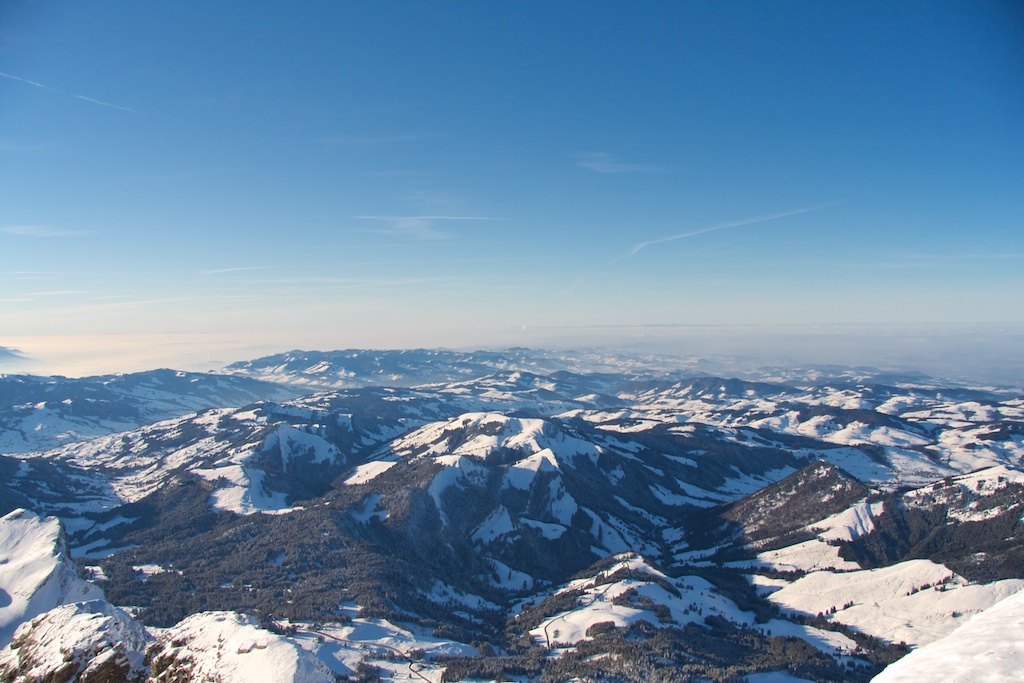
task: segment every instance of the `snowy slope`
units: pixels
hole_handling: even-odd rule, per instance
[[[596,624],[613,624],[617,627],[624,627],[642,620],[652,623],[677,626],[693,623],[701,624],[707,616],[716,615],[736,623],[753,625],[753,614],[741,610],[732,602],[720,594],[705,580],[699,577],[687,576],[672,579],[646,562],[641,556],[631,553],[618,556],[616,562],[596,576],[572,582],[555,591],[552,595],[575,594],[573,607],[544,619],[529,632],[536,641],[550,647],[562,647],[572,645],[590,637],[590,629]]]
[[[205,612],[191,616],[161,634],[149,654],[151,661],[151,677],[157,680],[187,680],[223,683],[333,683],[334,679],[327,668],[310,653],[291,640],[262,629],[256,619],[231,612]]]
[[[907,492],[902,498],[901,504],[908,507],[929,508],[940,508],[948,511],[951,518],[958,522],[976,522],[988,520],[1006,511],[1005,505],[990,505],[991,497],[1012,485],[1024,485],[1024,472],[1001,465],[997,465],[962,475],[948,478],[943,481]]]
[[[1020,638],[1024,630],[1024,592],[1019,591],[976,615],[945,637],[920,648],[894,663],[873,679],[873,683],[933,683],[937,681],[948,683],[1012,683],[1020,681],[1024,662],[1024,639]]]
[[[546,449],[552,450],[563,458],[570,458],[579,454],[598,455],[600,450],[595,444],[566,434],[552,423],[541,419],[511,417],[498,413],[468,413],[449,420],[428,425],[398,439],[388,449],[400,457],[439,455],[456,455],[484,459],[503,452],[520,453],[524,455],[532,455]]]
[[[68,555],[62,524],[54,517],[43,518],[24,510],[15,510],[0,519],[0,645],[8,644],[18,625],[59,605],[77,601],[102,598],[102,590],[80,578]]]
[[[431,628],[407,624],[397,624],[385,619],[362,618],[358,616],[360,608],[354,604],[342,605],[343,613],[350,619],[344,623],[314,625],[302,623],[292,624],[297,630],[293,638],[302,647],[315,654],[333,673],[346,676],[356,676],[361,664],[367,663],[379,669],[382,680],[440,680],[444,666],[430,665],[429,660],[442,657],[474,656],[479,654],[477,649],[469,645],[431,635]]]
[[[830,619],[891,642],[903,641],[910,645],[924,645],[947,635],[974,615],[987,609],[1000,600],[1024,588],[1024,580],[1009,579],[986,584],[973,584],[941,565],[925,560],[911,560],[886,568],[846,572],[819,571],[811,573],[771,594],[768,598],[785,610],[811,615],[824,614]]]

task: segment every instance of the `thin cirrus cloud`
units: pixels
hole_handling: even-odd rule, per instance
[[[83,230],[73,230],[36,225],[16,225],[0,228],[0,232],[10,235],[43,238],[78,237],[90,235],[93,231]]]
[[[208,270],[202,272],[203,275],[211,275],[229,273],[248,271],[254,271],[271,269],[271,266],[242,266],[240,267],[232,267]]]
[[[641,173],[661,173],[670,172],[670,168],[658,165],[642,163],[628,163],[618,161],[613,154],[603,153],[588,153],[578,155],[576,166],[592,172],[606,174]]]
[[[29,292],[24,296],[35,297],[50,297],[73,296],[83,295],[89,293],[81,290],[47,290],[45,291]]]
[[[747,219],[719,224],[662,238],[639,243],[635,245],[627,252],[628,257],[634,255],[646,248],[655,245],[683,239],[703,234],[760,223],[810,212],[838,205],[842,202],[830,203],[770,214]]]
[[[490,217],[476,216],[456,216],[434,215],[400,216],[374,215],[355,216],[355,218],[383,223],[383,227],[371,230],[379,234],[398,235],[420,240],[433,240],[448,239],[455,237],[453,233],[439,229],[436,224],[440,222],[463,221],[493,221],[498,219]]]
[[[138,115],[138,111],[119,105],[107,102],[86,96],[54,88],[41,83],[6,73],[0,71],[0,77],[2,77],[21,82],[39,88],[56,93],[76,98],[88,102]]]

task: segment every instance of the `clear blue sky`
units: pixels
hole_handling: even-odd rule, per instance
[[[60,370],[59,354],[105,347],[126,363],[145,351],[144,363],[169,364],[182,345],[225,361],[271,349],[539,344],[650,326],[1021,325],[1024,320],[1024,5],[1012,2],[136,2],[5,2],[0,8],[0,341]]]

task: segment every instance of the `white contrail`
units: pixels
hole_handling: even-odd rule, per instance
[[[628,255],[633,255],[645,248],[653,245],[686,238],[725,229],[744,226],[809,212],[837,205],[842,202],[834,202],[832,203],[819,205],[788,211],[776,213],[748,219],[721,224],[659,239],[636,244],[629,250]]]
[[[77,94],[57,89],[38,82],[16,76],[2,72],[0,72],[0,76],[35,86],[46,90],[80,99],[89,102],[135,114],[140,114],[138,111],[118,105],[102,101],[82,95]]]

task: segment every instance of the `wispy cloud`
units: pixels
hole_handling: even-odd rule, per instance
[[[79,99],[95,104],[139,115],[138,111],[122,106],[85,96],[54,88],[38,82],[2,72],[0,72],[0,77],[2,77],[21,82],[43,89]]]
[[[84,230],[72,230],[36,225],[16,225],[14,226],[7,226],[0,228],[0,233],[12,235],[42,238],[77,237],[85,236],[93,234],[92,231]]]
[[[638,173],[664,173],[673,170],[667,167],[652,164],[640,163],[627,163],[618,161],[613,154],[599,152],[578,155],[576,166],[592,172],[607,174]]]
[[[401,216],[373,215],[355,216],[355,218],[380,222],[386,226],[372,231],[381,234],[389,234],[409,237],[420,240],[428,240],[449,239],[453,237],[452,233],[437,228],[436,224],[440,222],[463,221],[493,221],[498,219],[490,217],[476,216],[457,216],[435,215]]]
[[[770,214],[742,220],[719,224],[662,238],[639,243],[635,245],[628,251],[628,255],[633,255],[646,248],[655,245],[727,229],[750,225],[810,212],[838,205],[842,202],[830,203]]]
[[[353,277],[318,276],[310,276],[306,277],[288,277],[278,278],[272,281],[276,284],[301,286],[297,291],[315,291],[316,289],[357,288],[406,287],[454,280],[451,276],[437,277],[371,277],[367,278]],[[301,288],[306,285],[314,285],[319,286],[311,290]]]
[[[346,267],[375,267],[399,265],[403,266],[414,265],[471,265],[489,263],[529,263],[541,261],[562,261],[564,257],[555,255],[549,256],[517,256],[440,259],[381,260],[346,262],[342,264]]]
[[[49,290],[45,291],[30,292],[25,294],[25,296],[35,297],[68,296],[74,296],[86,294],[88,293],[80,290]]]
[[[272,268],[271,266],[245,266],[241,267],[232,267],[202,271],[202,275],[209,275],[245,271],[266,270]]]

